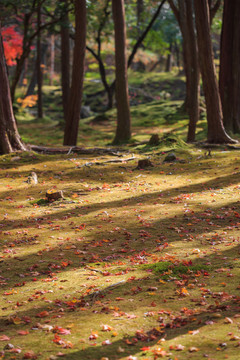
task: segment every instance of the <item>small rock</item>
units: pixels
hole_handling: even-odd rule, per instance
[[[170,153],[165,157],[164,162],[172,162],[176,161],[176,155],[174,153]]]
[[[63,198],[63,194],[62,190],[50,189],[51,190],[47,190],[46,195],[48,201],[55,201],[59,199]]]
[[[142,159],[144,160],[139,160],[138,163],[137,169],[144,169],[148,167],[153,167],[153,165],[149,159]]]
[[[83,118],[87,118],[91,116],[91,110],[89,106],[82,106],[81,109],[80,117],[83,119]]]
[[[27,182],[29,184],[38,184],[38,178],[36,173],[35,172],[31,172],[28,177]]]

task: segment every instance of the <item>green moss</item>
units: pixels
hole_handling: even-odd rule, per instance
[[[145,265],[144,268],[149,269],[151,269],[154,273],[159,275],[160,274],[165,275],[162,277],[168,279],[171,275],[171,277],[175,275],[176,276],[178,277],[183,274],[194,274],[198,272],[206,272],[211,270],[211,267],[206,265],[198,264],[194,265],[190,265],[178,264],[176,265],[170,262],[164,261],[163,262],[159,262],[154,264],[149,265]]]

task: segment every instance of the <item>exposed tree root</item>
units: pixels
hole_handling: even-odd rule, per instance
[[[75,147],[65,147],[53,148],[41,146],[31,145],[29,145],[29,148],[33,151],[39,153],[52,155],[59,154],[68,154],[68,155],[72,153],[88,155],[94,154],[101,155],[103,154],[107,154],[120,157],[122,155],[119,153],[128,152],[128,150],[118,149],[94,148],[88,149],[81,147],[73,146]]]

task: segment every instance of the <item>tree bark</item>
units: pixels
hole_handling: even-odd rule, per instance
[[[141,33],[141,26],[144,8],[144,0],[137,0],[137,27],[139,37]]]
[[[37,20],[38,33],[37,38],[37,76],[38,92],[37,90],[38,98],[38,103],[37,101],[38,107],[38,119],[40,119],[43,117],[43,113],[42,94],[42,84],[43,76],[42,72],[41,55],[41,30],[40,32],[41,24],[41,4],[40,0],[38,0]]]
[[[7,73],[7,69],[4,54],[2,38],[1,33],[1,22],[0,25],[0,85],[0,128],[0,154],[4,154],[19,150],[25,151],[27,149],[21,140],[17,127],[13,112],[10,90],[8,78]]]
[[[75,0],[75,21],[76,25],[75,38],[75,43],[73,59],[72,82],[69,101],[68,105],[67,116],[67,120],[65,125],[64,140],[64,145],[70,145],[75,146],[77,142],[78,129],[80,117],[81,104],[83,92],[84,66],[85,59],[86,37],[86,0]]]
[[[240,133],[240,64],[240,2],[237,0],[225,0],[224,4],[223,19],[223,23],[221,37],[220,64],[219,83],[223,112],[223,120],[225,128],[229,131],[236,133]]]
[[[62,21],[61,28],[61,74],[62,94],[62,98],[63,108],[64,118],[65,124],[67,120],[68,106],[68,105],[70,90],[70,48],[69,25],[69,19],[67,10],[67,6],[68,0],[64,0],[65,6],[65,14]]]
[[[169,49],[169,54],[168,54],[166,63],[166,67],[165,71],[167,72],[171,72],[172,68],[172,63],[173,53],[172,55],[173,49],[173,45],[174,44],[170,43],[169,47],[168,51]]]
[[[187,138],[187,142],[193,142],[195,138],[196,125],[199,117],[199,95],[200,91],[199,82],[199,72],[198,53],[197,40],[195,34],[195,28],[193,19],[193,15],[192,0],[178,0],[178,8],[172,0],[169,0],[170,5],[179,24],[183,39],[183,58],[184,68],[186,79],[186,97],[184,102],[184,106],[189,116],[189,122]]]
[[[213,58],[213,53],[210,32],[210,17],[208,4],[207,0],[194,0],[197,35],[199,54],[200,66],[202,77],[204,94],[205,96],[207,113],[208,131],[207,141],[210,143],[231,143],[235,142],[225,131],[223,124],[222,110],[214,63]]]
[[[51,35],[50,44],[50,63],[49,80],[50,86],[53,86],[54,73],[55,61],[55,35],[53,34]]]
[[[186,40],[185,38],[188,56],[189,76],[188,81],[188,106],[189,122],[187,138],[187,142],[191,142],[195,141],[196,124],[199,118],[199,98],[200,94],[199,77],[200,77],[199,70],[198,55],[197,40],[195,34],[195,29],[193,17],[193,13],[192,0],[185,0],[186,12]]]
[[[26,97],[34,94],[34,90],[37,83],[37,57],[35,60],[33,73],[25,96]],[[46,43],[42,43],[41,46],[41,63],[44,64],[45,64],[45,56],[48,46]]]
[[[112,0],[112,6],[114,25],[115,53],[115,62],[116,84],[116,92],[117,114],[117,126],[115,138],[112,144],[117,144],[121,143],[126,142],[131,138],[131,126],[130,111],[129,100],[128,87],[127,68],[126,45],[126,34],[125,15],[124,0]]]

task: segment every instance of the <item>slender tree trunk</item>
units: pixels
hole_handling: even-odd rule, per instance
[[[235,142],[232,138],[227,135],[224,128],[222,118],[222,110],[214,63],[213,58],[213,53],[210,32],[210,17],[208,4],[207,0],[194,0],[197,35],[199,53],[200,67],[202,76],[203,86],[206,103],[208,128],[208,137],[207,139],[209,143],[231,143]]]
[[[176,65],[178,68],[179,70],[180,68],[180,51],[179,46],[176,42],[175,44],[175,48],[176,58]]]
[[[27,59],[30,52],[30,48],[29,50],[24,52],[24,54],[22,54],[21,58],[16,60],[17,64],[16,65],[15,71],[11,85],[11,97],[12,101],[14,101],[15,93],[17,85],[21,76],[22,70],[23,72],[24,64],[25,60]]]
[[[112,3],[112,7],[114,24],[115,46],[115,61],[116,83],[116,92],[117,114],[117,128],[115,138],[113,142],[115,144],[126,142],[130,139],[131,135],[131,126],[130,111],[128,89],[127,67],[126,46],[126,32],[125,17],[124,0],[113,0]]]
[[[225,0],[224,5],[223,18],[223,22],[221,38],[220,66],[219,81],[220,93],[223,110],[223,120],[225,128],[229,131],[236,133],[240,133],[240,58],[240,2],[237,0]]]
[[[84,66],[86,42],[86,0],[75,0],[75,21],[76,25],[75,36],[75,43],[73,59],[72,80],[71,90],[70,95],[68,106],[67,120],[65,126],[64,141],[64,145],[70,145],[75,146],[77,142],[78,129],[80,117],[81,104],[83,92]]]
[[[31,46],[32,42],[28,42],[28,33],[30,24],[31,14],[26,14],[24,15],[24,19],[23,23],[24,27],[23,33],[24,31],[23,38],[23,50],[22,54],[19,59],[16,60],[17,63],[16,66],[13,78],[11,85],[11,97],[12,101],[14,101],[15,91],[22,72],[23,70],[25,61],[28,57],[31,50]]]
[[[1,34],[1,23],[0,25],[0,85],[0,128],[0,154],[4,154],[19,150],[25,151],[26,149],[25,145],[22,142],[19,134],[13,112],[11,97],[6,64],[4,56],[3,44]]]
[[[62,92],[62,96],[63,108],[65,124],[67,120],[68,106],[68,105],[70,90],[70,47],[69,26],[69,19],[67,9],[67,5],[68,1],[66,0],[64,1],[65,5],[65,15],[64,15],[61,27],[61,74]]]
[[[50,86],[54,85],[53,84],[54,73],[55,59],[55,35],[53,34],[51,35],[50,44],[50,70],[49,74],[50,80]]]
[[[37,83],[37,65],[38,67],[37,61],[37,57],[35,58],[34,69],[32,75],[31,80],[28,87],[25,97],[29,96],[34,94],[34,90]],[[41,64],[45,64],[45,57],[48,46],[46,43],[42,43],[44,44],[41,44]]]
[[[41,33],[39,30],[38,34],[37,39],[37,77],[38,89],[37,93],[38,95],[38,117],[40,120],[43,116],[42,97],[42,77],[41,50]],[[40,0],[38,0],[39,2],[37,14],[37,23],[38,29],[40,29],[41,25],[41,7]]]
[[[172,63],[173,53],[172,55],[173,49],[173,45],[174,44],[170,43],[169,48],[169,53],[167,57],[166,67],[165,71],[167,72],[171,72],[172,68]]]
[[[25,86],[27,84],[25,83],[24,85],[24,79],[26,79],[26,77],[28,66],[28,59],[26,59],[24,63],[24,67],[21,74],[19,82],[20,87],[21,86]]]
[[[144,0],[137,0],[137,24],[138,34],[140,37],[141,33],[141,26],[144,8]]]

